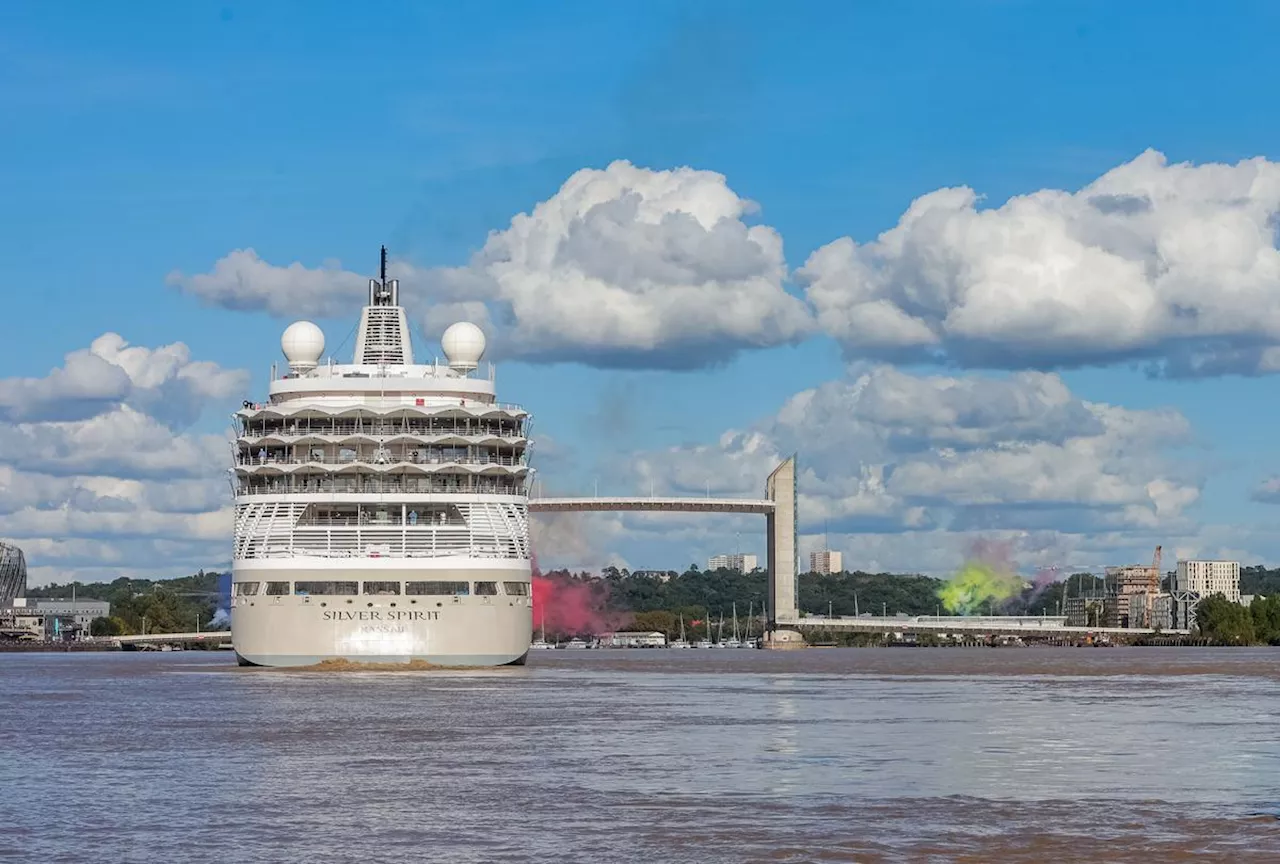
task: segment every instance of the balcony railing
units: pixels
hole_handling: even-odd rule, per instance
[[[526,495],[523,483],[501,483],[485,478],[460,478],[453,482],[428,475],[423,477],[385,478],[369,479],[362,482],[345,482],[356,478],[327,477],[321,478],[279,477],[267,482],[241,482],[237,488],[237,495],[332,494],[390,494],[394,495],[443,494],[471,494]]]
[[[390,438],[405,435],[426,438],[447,436],[468,437],[494,437],[506,439],[524,438],[526,430],[520,424],[474,421],[470,423],[436,422],[413,422],[378,424],[369,423],[335,422],[331,423],[298,421],[279,423],[243,423],[239,429],[239,437],[253,439],[268,437],[281,438],[296,438],[305,436]]]
[[[317,465],[321,466],[376,465],[395,465],[404,464],[438,466],[459,465],[492,465],[510,467],[523,467],[528,465],[527,456],[509,456],[493,454],[484,454],[469,456],[446,456],[439,454],[421,454],[390,451],[386,453],[364,452],[348,457],[327,453],[322,456],[292,457],[270,453],[265,455],[240,453],[236,455],[235,464],[240,467],[255,467]]]

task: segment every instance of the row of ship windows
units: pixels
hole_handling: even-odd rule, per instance
[[[529,596],[529,582],[465,581],[367,581],[363,582],[313,580],[309,581],[248,581],[235,583],[236,596],[256,596],[260,594],[268,596],[401,596],[467,596],[473,594],[477,596]]]

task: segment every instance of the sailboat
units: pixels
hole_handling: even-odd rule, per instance
[[[754,619],[754,601],[752,601],[749,607],[749,612],[744,635],[741,643],[739,647],[744,648],[756,648],[756,642],[752,637],[752,626]]]
[[[541,634],[539,638],[530,643],[530,650],[553,649],[557,646],[546,642],[545,635],[545,612],[543,610],[541,624]]]
[[[706,635],[695,643],[694,647],[699,649],[714,648],[715,646],[711,639],[711,623],[709,609],[705,621]]]
[[[678,649],[686,649],[691,647],[685,636],[685,631],[682,614],[680,617],[680,639],[670,642],[668,647]]]
[[[739,638],[738,625],[736,614],[736,601],[732,608],[732,637],[728,640],[721,639],[720,647],[725,648],[740,648],[742,644]],[[721,621],[721,627],[723,630],[723,615]]]

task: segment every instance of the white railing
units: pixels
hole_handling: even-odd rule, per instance
[[[295,466],[304,465],[337,466],[364,465],[398,465],[402,464],[439,466],[458,465],[492,465],[512,467],[527,466],[527,459],[522,456],[502,456],[489,454],[476,456],[448,457],[436,454],[427,455],[392,452],[382,454],[372,452],[358,453],[352,458],[343,458],[327,452],[323,458],[305,457],[289,457],[269,453],[265,456],[241,453],[235,458],[235,465],[242,467]]]
[[[404,495],[439,494],[462,495],[503,495],[522,496],[526,494],[523,483],[500,484],[477,477],[465,478],[460,482],[451,482],[438,479],[435,475],[404,478],[404,482],[399,482],[399,478],[383,481],[369,479],[359,483],[352,478],[325,475],[323,479],[315,479],[315,474],[304,477],[284,476],[260,483],[250,483],[249,479],[261,479],[250,476],[242,479],[236,490],[237,496],[302,494],[306,495],[355,494]],[[466,483],[466,478],[477,482]]]
[[[480,502],[456,505],[466,521],[462,524],[385,524],[321,525],[299,524],[306,505],[289,502],[244,503],[237,509],[235,555],[237,559],[314,557],[331,558],[427,558],[447,556],[461,556],[477,558],[529,558],[531,551],[523,508],[506,503]]]
[[[263,438],[274,438],[283,440],[307,437],[340,438],[389,438],[408,436],[425,440],[445,437],[501,439],[517,441],[526,438],[525,431],[517,427],[498,427],[486,428],[478,424],[448,428],[443,426],[409,425],[381,426],[346,424],[329,424],[309,426],[302,424],[276,424],[268,426],[253,424],[248,424],[240,427],[240,438],[257,441]]]

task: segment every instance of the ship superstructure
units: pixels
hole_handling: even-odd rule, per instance
[[[287,327],[280,341],[289,371],[272,377],[267,403],[246,402],[235,415],[235,524],[232,614],[233,643],[242,664],[277,666],[308,665],[331,659],[376,663],[427,662],[448,665],[498,665],[524,662],[532,634],[531,560],[527,515],[529,414],[520,407],[497,402],[492,366],[481,366],[486,337],[473,323],[451,325],[440,340],[446,362],[415,363],[407,315],[400,305],[398,281],[387,277],[384,247],[380,279],[370,280],[368,304],[363,308],[351,364],[322,363],[325,336],[315,324],[302,320]]]

